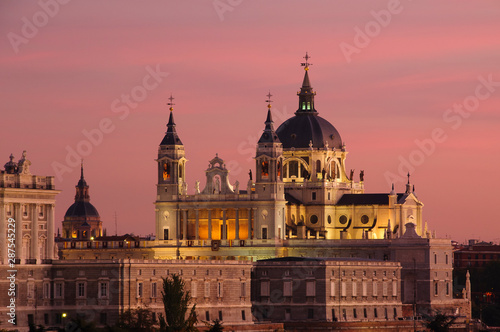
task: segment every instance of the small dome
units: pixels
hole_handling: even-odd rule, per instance
[[[80,220],[84,219],[89,220],[99,220],[100,216],[97,210],[90,202],[86,201],[77,201],[71,205],[66,212],[64,219],[69,221],[76,219]]]
[[[343,144],[342,140],[339,133],[333,125],[329,122],[315,113],[309,112],[296,112],[295,116],[287,120],[279,126],[276,132],[282,144],[284,149],[288,149],[292,148],[299,149],[308,149],[312,140],[312,148],[324,148],[327,141],[328,147],[331,148],[341,149]]]

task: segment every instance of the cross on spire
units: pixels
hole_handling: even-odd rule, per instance
[[[308,61],[311,57],[309,56],[307,52],[306,51],[306,55],[303,58],[307,61],[302,63],[301,62],[301,66],[306,67],[303,69],[307,71],[309,70],[309,66],[313,64],[308,62]]]
[[[268,103],[268,108],[271,108],[271,104],[272,100],[271,101],[272,93],[271,95],[270,90],[266,96],[269,98],[265,101]]]
[[[176,98],[173,98],[172,93],[169,98],[168,98],[170,102],[166,104],[169,106],[170,106],[170,111],[173,111],[173,107],[175,104],[174,105],[173,100]]]

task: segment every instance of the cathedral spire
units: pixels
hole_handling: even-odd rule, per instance
[[[84,177],[84,169],[83,158],[81,161],[81,175],[80,179],[75,187],[76,189],[75,202],[78,201],[88,201],[90,200],[89,193],[89,187]]]
[[[173,110],[173,106],[175,105],[173,102],[174,99],[171,93],[171,95],[168,99],[171,101],[166,104],[171,107],[169,107],[170,112],[168,124],[167,122],[167,131],[160,145],[183,145],[183,144],[178,135],[175,128],[176,125],[174,121]]]
[[[265,123],[265,127],[264,131],[259,140],[258,143],[280,143],[279,139],[274,129],[274,123],[272,119],[271,107],[272,99],[271,101],[272,94],[269,92],[267,95],[268,99],[265,101],[269,104],[267,105],[268,109],[267,116]]]
[[[306,51],[306,55],[304,56],[305,62],[301,63],[301,66],[303,66],[305,71],[303,82],[300,90],[297,94],[299,97],[299,107],[295,114],[307,113],[308,114],[313,113],[317,113],[314,106],[314,97],[316,93],[313,90],[311,86],[308,73],[310,65],[313,65],[307,61],[311,58]]]

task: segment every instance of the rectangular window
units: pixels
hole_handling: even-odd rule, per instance
[[[394,318],[398,317],[397,316],[397,310],[398,309],[394,308],[393,309]]]
[[[246,283],[244,282],[241,283],[240,297],[246,297]]]
[[[219,281],[217,285],[217,296],[218,298],[222,298],[223,296],[223,282]]]
[[[206,321],[210,321],[210,316],[209,311],[206,311],[205,313],[205,317]]]
[[[55,285],[55,292],[54,297],[58,299],[60,299],[64,297],[64,284],[61,282],[57,282]]]
[[[309,297],[314,297],[315,295],[315,281],[307,281],[306,284],[306,296]]]
[[[374,318],[378,318],[378,315],[377,308],[374,308]]]
[[[43,298],[46,299],[50,299],[50,283],[47,282],[43,284]]]
[[[332,321],[337,321],[335,313],[335,309],[332,308]]]
[[[364,281],[362,283],[362,295],[363,297],[367,297],[367,283],[368,282]]]
[[[365,307],[363,310],[363,314],[364,318],[367,318],[367,310]]]
[[[101,312],[100,315],[100,324],[105,325],[107,324],[107,313],[103,312]]]
[[[438,284],[436,281],[434,284],[434,295],[437,296],[438,294]]]
[[[34,298],[35,287],[34,283],[30,282],[27,285],[27,298],[31,299]]]
[[[331,297],[335,297],[335,281],[331,280],[330,285],[331,283],[330,288],[330,295]]]
[[[392,295],[393,297],[397,297],[397,281],[393,281],[392,284]]]
[[[308,319],[314,319],[314,309],[310,308],[308,310]]]
[[[152,282],[151,285],[151,296],[152,298],[156,298],[157,296],[157,284],[156,282]],[[196,296],[193,296],[193,291],[191,291],[191,296],[194,297]]]
[[[86,286],[84,282],[78,282],[77,285],[77,297],[82,298],[86,296],[86,291],[85,286]]]
[[[384,281],[383,284],[383,296],[386,296],[384,297],[388,296],[388,286],[386,281]]]
[[[205,282],[204,285],[204,297],[206,297],[206,298],[210,297],[210,284],[209,282]]]
[[[265,297],[269,296],[270,292],[270,286],[269,281],[261,281],[261,296]]]
[[[449,264],[448,259],[448,254],[446,254],[445,259],[446,264]]]
[[[316,200],[316,192],[312,192],[312,200]]]
[[[143,284],[144,283],[141,282],[137,283],[137,296],[138,298],[142,298],[143,296]]]
[[[244,322],[246,319],[246,315],[245,310],[242,310],[241,313],[241,318]]]
[[[169,240],[169,229],[165,229],[163,230],[164,234],[164,240]]]
[[[268,237],[268,231],[267,227],[262,227],[262,239],[267,239]]]
[[[377,281],[373,281],[372,287],[373,289],[373,295],[374,297],[378,296],[378,288]]]
[[[287,297],[291,297],[292,295],[292,281],[290,280],[285,280],[283,283],[283,296]]]
[[[223,319],[222,311],[220,311],[218,312],[219,316],[219,321],[222,321]]]
[[[449,296],[450,292],[450,285],[447,281],[446,286],[446,295]]]
[[[356,297],[357,295],[357,285],[356,281],[353,281],[352,284],[352,297]]]
[[[190,291],[192,299],[193,298],[197,298],[197,282],[195,281],[191,281],[191,291]]]
[[[104,298],[108,296],[108,283],[106,282],[101,282],[100,281],[99,286],[98,294],[97,294],[100,299]]]
[[[49,319],[49,314],[45,313],[44,316],[44,323],[45,325],[49,325],[50,324]]]
[[[346,297],[346,283],[347,282],[343,281],[341,283],[341,295],[342,297]]]
[[[353,317],[356,318],[357,318],[357,311],[355,307],[353,310]]]

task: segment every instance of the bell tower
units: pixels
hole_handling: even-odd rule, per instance
[[[156,240],[175,240],[179,235],[177,226],[179,215],[178,203],[180,195],[186,195],[187,187],[185,180],[185,170],[186,162],[184,146],[176,131],[173,113],[173,97],[170,96],[169,108],[170,112],[166,133],[158,148],[157,168],[158,172],[157,191],[157,198],[155,203],[156,225]]]
[[[272,119],[271,106],[271,96],[270,92],[267,96],[268,109],[267,116],[265,123],[265,128],[258,142],[257,147],[255,161],[256,159],[256,192],[260,197],[267,198],[276,198],[283,194],[283,150],[282,145],[274,129],[274,123]]]
[[[174,121],[173,110],[173,97],[170,96],[168,105],[169,105],[170,114],[166,133],[158,148],[158,154],[157,165],[158,169],[157,200],[162,201],[168,201],[177,200],[177,195],[184,194],[185,182],[185,166],[186,162],[184,146],[175,129],[176,125]]]

